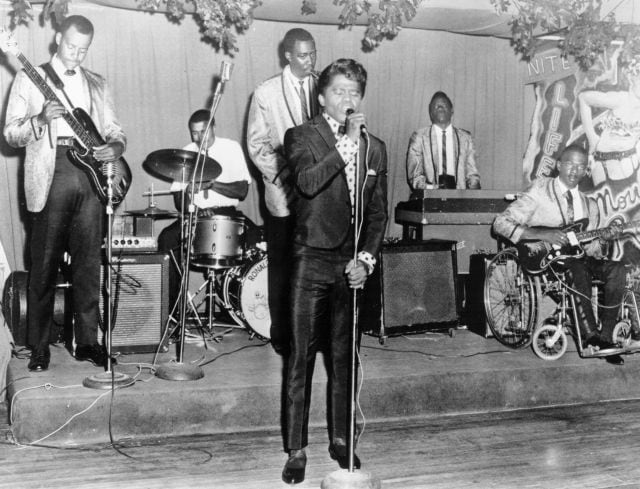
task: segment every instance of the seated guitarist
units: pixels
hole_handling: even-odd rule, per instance
[[[66,18],[55,35],[56,52],[47,65],[48,73],[39,66],[36,72],[50,84],[55,75],[62,80],[64,93],[57,88],[53,89],[58,100],[45,100],[42,87],[36,85],[23,70],[18,73],[12,85],[7,107],[4,136],[12,147],[26,147],[24,174],[24,184],[27,208],[30,213],[30,270],[27,301],[28,313],[28,345],[31,349],[31,358],[27,368],[32,371],[48,370],[50,361],[49,338],[53,319],[56,278],[59,264],[65,251],[70,253],[73,291],[75,358],[103,367],[107,364],[106,351],[98,342],[101,247],[103,239],[103,217],[105,211],[85,171],[76,166],[69,155],[75,145],[74,131],[65,118],[70,108],[63,105],[71,103],[89,114],[105,144],[88,149],[91,157],[100,162],[117,161],[124,151],[126,139],[115,113],[113,100],[103,77],[81,67],[93,38],[94,30],[92,23],[83,16],[73,15]]]
[[[578,189],[578,184],[587,171],[587,151],[577,145],[569,145],[562,153],[557,165],[558,174],[555,178],[539,177],[502,213],[497,216],[493,225],[494,231],[514,243],[530,240],[543,241],[551,245],[565,247],[570,245],[569,235],[563,229],[583,219],[588,220],[588,229],[597,229],[600,219],[595,203],[587,199]],[[612,355],[605,357],[609,363],[620,365],[624,363],[613,341],[612,335],[618,310],[615,306],[620,303],[625,284],[625,269],[623,264],[603,259],[600,240],[595,240],[585,245],[585,256],[563,259],[558,265],[569,271],[569,279],[574,290],[584,346],[592,346],[601,350],[612,349]],[[598,330],[591,303],[591,282],[594,277],[604,282],[604,307],[601,312],[602,330]]]

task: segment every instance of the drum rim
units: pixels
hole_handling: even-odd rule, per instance
[[[268,257],[265,252],[244,264],[231,268],[226,272],[222,282],[223,295],[222,299],[226,308],[229,313],[236,321],[240,325],[244,327],[250,332],[264,341],[270,341],[270,337],[266,337],[254,328],[247,319],[242,309],[242,293],[247,276],[252,269],[259,264],[264,261],[268,262]],[[231,302],[230,297],[229,286],[232,280],[237,281],[239,294],[237,296],[238,308]],[[269,317],[269,323],[268,327],[270,328],[271,319]],[[267,299],[267,309],[268,307],[268,297]]]

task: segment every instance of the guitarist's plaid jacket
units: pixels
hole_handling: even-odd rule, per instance
[[[24,184],[27,207],[30,212],[39,212],[44,208],[53,178],[55,166],[56,140],[56,123],[38,130],[34,119],[41,112],[45,100],[41,92],[22,70],[16,76],[11,89],[5,120],[4,136],[11,147],[26,147]],[[121,142],[126,145],[126,138],[116,116],[112,97],[103,77],[86,69],[78,67],[84,81],[85,89],[89,95],[90,105],[89,114],[105,142]],[[37,71],[45,78],[45,72],[38,66]]]

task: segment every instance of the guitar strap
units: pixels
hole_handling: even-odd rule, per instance
[[[64,89],[64,84],[55,71],[52,66],[50,62],[46,62],[39,66],[45,71],[45,73],[52,82],[56,89],[62,92],[65,98],[71,109],[75,108],[73,104]]]

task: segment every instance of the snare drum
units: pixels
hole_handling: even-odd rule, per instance
[[[233,217],[218,215],[214,216],[199,218],[195,226],[192,250],[192,263],[197,266],[212,268],[224,268],[237,266],[243,260],[244,217]]]
[[[259,255],[251,261],[242,266],[232,268],[225,273],[222,284],[222,295],[225,306],[235,321],[262,339],[269,340],[271,321],[268,300],[268,293],[267,256]]]

